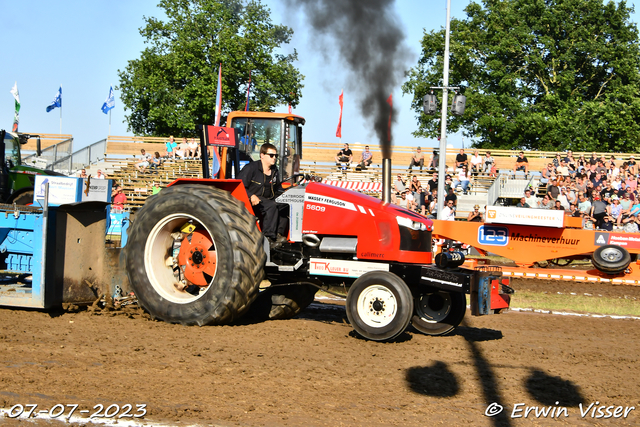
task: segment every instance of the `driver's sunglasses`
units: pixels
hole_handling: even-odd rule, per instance
[[[273,157],[278,158],[279,156],[279,155],[275,153],[264,153],[267,155],[271,157],[271,158],[275,158]]]

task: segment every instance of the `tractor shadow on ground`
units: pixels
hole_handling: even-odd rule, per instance
[[[580,403],[584,403],[586,400],[582,395],[579,387],[571,381],[563,379],[557,376],[552,376],[539,369],[531,368],[529,376],[524,381],[525,388],[531,397],[543,405],[548,406],[578,407]]]
[[[451,335],[456,335],[461,336],[468,342],[478,342],[498,340],[502,339],[503,337],[502,331],[486,328],[478,328],[466,326],[458,326],[452,333]]]

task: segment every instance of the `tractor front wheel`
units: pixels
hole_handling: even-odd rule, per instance
[[[438,336],[447,334],[453,331],[460,323],[464,317],[466,310],[466,299],[465,294],[456,292],[436,291],[437,292],[422,293],[416,296],[414,304],[415,309],[412,322],[413,327],[419,331],[427,335]]]
[[[615,245],[605,245],[596,249],[592,255],[592,264],[600,271],[609,274],[616,274],[621,273],[628,267],[631,262],[631,257],[628,251],[622,247]]]
[[[413,299],[409,288],[403,280],[393,273],[382,271],[371,271],[360,276],[349,289],[346,302],[346,310],[349,321],[356,332],[365,338],[375,341],[381,341],[392,340],[405,331],[410,322],[413,311]]]
[[[248,308],[257,295],[259,285],[264,276],[264,265],[266,258],[263,247],[263,238],[256,225],[256,219],[245,209],[244,205],[224,190],[195,184],[169,187],[158,194],[149,198],[141,210],[137,212],[130,228],[129,240],[126,246],[126,267],[130,282],[141,306],[154,317],[169,322],[187,325],[226,324],[241,316]]]

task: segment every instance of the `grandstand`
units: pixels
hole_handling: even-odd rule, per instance
[[[108,136],[104,158],[97,164],[87,166],[87,173],[95,175],[96,169],[102,169],[109,177],[122,185],[128,198],[125,208],[132,211],[137,210],[149,196],[179,177],[202,177],[201,162],[197,160],[178,159],[165,161],[161,167],[151,172],[140,173],[134,168],[140,157],[140,149],[145,149],[147,153],[164,152],[166,138]],[[321,177],[326,182],[354,188],[379,197],[382,178],[381,155],[380,147],[372,144],[350,143],[350,147],[354,154],[354,162],[348,167],[337,166],[334,157],[342,147],[342,143],[304,142],[301,172]],[[472,176],[468,196],[458,192],[458,208],[456,218],[465,219],[474,204],[486,205],[495,203],[498,198],[520,197],[527,186],[538,188],[541,169],[555,156],[556,152],[531,151],[524,153],[529,162],[529,174],[519,173],[513,174],[513,167],[519,150],[490,150],[498,171],[496,175],[479,173]],[[433,172],[425,168],[421,171],[415,166],[412,171],[407,170],[415,146],[393,146],[392,173],[402,175],[407,181],[414,174],[425,188]],[[360,170],[356,163],[365,145],[369,146],[374,156],[373,164],[365,170]],[[445,157],[449,174],[454,175],[453,164],[460,149],[448,149]],[[426,163],[434,148],[423,147]],[[616,154],[617,159],[626,159],[632,154]],[[467,149],[466,153],[471,157],[474,149]],[[487,150],[479,150],[481,157]],[[574,153],[578,156],[592,153]],[[503,177],[496,181],[497,176]]]

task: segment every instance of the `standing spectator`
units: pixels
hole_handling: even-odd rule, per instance
[[[369,150],[369,146],[367,145],[361,155],[360,167],[363,171],[367,167],[371,165],[373,160],[373,153]]]
[[[169,139],[170,140],[165,143],[166,150],[165,157],[167,158],[171,158],[175,159],[175,154],[176,154],[175,150],[177,146],[177,144],[174,140],[174,138],[172,134],[169,138]]]
[[[149,165],[149,161],[151,160],[151,156],[150,155],[146,153],[145,149],[141,149],[141,161],[135,165],[137,170],[140,172],[144,172]]]
[[[528,168],[529,166],[528,161],[526,157],[522,151],[520,151],[515,163],[514,170],[514,172],[519,171],[524,171],[526,175],[527,172],[528,174]]]
[[[606,203],[600,200],[600,194],[594,193],[593,197],[593,201],[588,215],[596,221],[596,227],[598,227],[602,224],[604,216],[608,215],[607,214],[607,207]]]
[[[345,163],[348,167],[352,161],[353,157],[352,149],[351,151],[348,143],[345,143],[343,149],[339,151],[336,157],[335,156],[336,165],[340,165],[340,163]]]
[[[418,146],[415,151],[412,155],[411,161],[408,169],[411,171],[413,166],[418,166],[420,167],[420,171],[422,171],[424,164],[424,152],[423,154],[420,146]]]
[[[491,173],[491,170],[494,165],[495,161],[493,157],[491,156],[491,152],[487,151],[484,158],[483,159],[484,163],[484,167],[483,172],[486,173]]]
[[[467,218],[467,221],[474,222],[482,222],[483,218],[483,215],[481,211],[480,213],[480,206],[476,204],[477,205],[474,205],[473,211],[470,212]]]
[[[460,149],[459,153],[456,157],[456,168],[461,168],[464,166],[468,166],[468,162],[469,163],[467,154],[464,153],[464,149]]]

